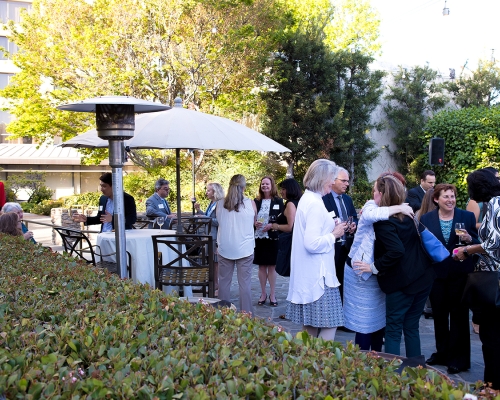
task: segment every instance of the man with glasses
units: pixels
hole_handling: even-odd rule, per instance
[[[73,220],[77,222],[83,222],[88,225],[102,224],[101,228],[101,232],[110,232],[114,230],[114,220],[113,216],[114,210],[113,199],[112,174],[108,172],[101,175],[100,178],[100,189],[103,195],[100,197],[99,202],[98,212],[97,216],[90,217],[80,214],[73,213]],[[125,229],[134,229],[133,226],[137,219],[136,206],[134,198],[127,193],[123,192],[124,199]]]
[[[344,269],[346,260],[351,246],[353,242],[353,235],[356,229],[358,220],[356,211],[351,197],[346,194],[347,189],[349,185],[349,174],[344,168],[340,168],[337,174],[331,192],[324,196],[323,199],[325,206],[329,212],[334,212],[335,216],[346,222],[350,216],[352,220],[343,238],[335,243],[335,260],[336,274],[338,279],[341,284],[339,288],[341,297],[343,301],[343,291]]]
[[[155,193],[150,197],[146,201],[146,214],[148,218],[155,220],[149,224],[149,229],[158,229],[161,227],[156,223],[156,217],[164,217],[165,225],[167,229],[170,227],[172,219],[176,218],[176,214],[172,214],[168,201],[166,199],[170,192],[169,181],[161,178],[155,182]]]
[[[413,188],[408,191],[406,201],[412,208],[416,212],[421,208],[421,204],[424,196],[427,191],[435,186],[436,179],[434,171],[430,170],[425,170],[421,176],[420,185]]]

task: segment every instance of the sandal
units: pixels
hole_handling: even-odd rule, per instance
[[[264,305],[267,299],[267,294],[264,300],[259,300],[257,304],[261,306]]]
[[[276,307],[278,306],[278,303],[276,299],[275,300],[274,302],[272,301],[270,295],[269,298],[269,302],[271,306]]]

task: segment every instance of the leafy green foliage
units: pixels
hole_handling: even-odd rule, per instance
[[[302,33],[298,31],[287,38],[271,61],[269,75],[266,85],[268,88],[260,94],[266,105],[266,113],[261,132],[292,150],[291,153],[286,153],[279,156],[288,164],[287,175],[293,176],[295,166],[300,162],[308,165],[315,159],[320,157],[327,158],[331,149],[338,144],[335,123],[340,107],[335,95],[337,84],[334,67],[334,57],[322,42],[321,37],[317,32]],[[300,71],[297,71],[298,61],[300,59]]]
[[[396,148],[393,154],[399,164],[400,172],[407,176],[407,181],[411,186],[411,182],[420,182],[417,178],[422,171],[417,170],[412,162],[421,154],[427,151],[427,144],[419,139],[427,121],[435,112],[443,108],[449,99],[443,94],[443,85],[435,82],[438,73],[426,66],[422,67],[416,66],[410,70],[402,69],[393,75],[394,83],[389,86],[389,94],[384,98],[387,102],[384,107],[390,126],[395,132],[394,141]]]
[[[21,238],[0,234],[0,378],[0,396],[8,398],[123,398],[159,399],[268,398],[290,399],[437,398],[462,398],[471,388],[462,382],[455,384],[433,370],[407,368],[401,376],[395,372],[396,362],[388,362],[374,353],[362,353],[350,343],[345,349],[339,343],[312,338],[305,332],[300,332],[295,338],[278,327],[226,308],[216,309],[211,306],[180,301],[148,286],[138,285],[63,254],[56,254],[41,246],[28,243]]]
[[[62,206],[63,202],[60,200],[44,200],[39,203],[34,204],[33,208],[32,206],[30,213],[31,212],[35,214],[50,216],[52,208],[57,208]]]
[[[61,199],[63,202],[63,207],[69,209],[74,208],[76,205],[93,206],[97,207],[99,203],[99,199],[102,194],[101,192],[87,192],[85,193],[72,195]]]
[[[459,110],[442,111],[429,120],[424,133],[419,136],[422,143],[429,143],[430,138],[437,137],[445,139],[445,163],[443,167],[435,167],[436,182],[443,182],[455,184],[458,190],[457,207],[465,208],[468,197],[466,179],[467,175],[474,170],[490,166],[500,168],[500,105],[491,107],[471,107]],[[421,170],[428,168],[428,154],[422,154],[416,161],[417,168]]]
[[[17,197],[18,192],[22,189],[26,191],[29,197],[27,202],[35,204],[51,198],[54,192],[45,185],[46,172],[34,171],[31,169],[23,173],[8,176],[7,181],[9,189],[13,191]]]
[[[24,15],[19,25],[9,24],[10,38],[21,50],[13,56],[13,60],[22,70],[0,94],[11,101],[7,106],[8,111],[17,117],[8,125],[8,131],[15,137],[31,136],[40,142],[51,141],[53,137],[59,136],[66,140],[92,127],[94,117],[90,114],[58,111],[55,107],[62,103],[103,95],[128,95],[143,99],[156,100],[170,104],[179,93],[186,103],[213,113],[212,107],[222,93],[248,92],[255,86],[254,81],[262,71],[262,60],[267,58],[289,14],[281,9],[280,3],[275,0],[257,0],[168,2],[163,0],[138,1],[134,0],[100,0],[92,1],[41,0],[34,2],[30,13]]]
[[[445,87],[452,95],[453,100],[459,107],[464,108],[474,106],[489,106],[495,103],[500,93],[500,69],[496,63],[489,61],[480,61],[477,70],[473,71],[469,76],[461,74],[457,80],[452,80],[445,83]]]
[[[379,103],[382,92],[382,79],[385,73],[381,71],[370,71],[369,66],[373,59],[363,54],[357,52],[353,53],[344,51],[335,53],[334,64],[338,85],[336,95],[341,108],[337,120],[336,132],[338,136],[334,147],[330,153],[330,158],[349,171],[351,184],[355,186],[360,185],[360,192],[364,191],[362,181],[367,179],[366,168],[378,153],[373,150],[374,144],[367,134],[372,129],[380,128],[380,124],[371,124],[372,113]]]

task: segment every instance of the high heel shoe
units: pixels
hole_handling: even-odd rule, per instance
[[[273,302],[271,299],[270,295],[269,297],[269,302],[271,306],[276,307],[278,306],[278,304],[277,300],[275,299],[276,301]]]
[[[261,306],[264,305],[267,299],[267,294],[264,300],[259,300],[257,304]]]

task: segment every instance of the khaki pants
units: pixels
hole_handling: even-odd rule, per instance
[[[239,259],[233,260],[224,258],[221,254],[218,255],[219,261],[219,299],[231,302],[230,290],[235,264],[237,269],[237,275],[239,288],[240,308],[241,311],[245,311],[253,314],[253,309],[251,291],[251,280],[253,264],[253,255]]]

